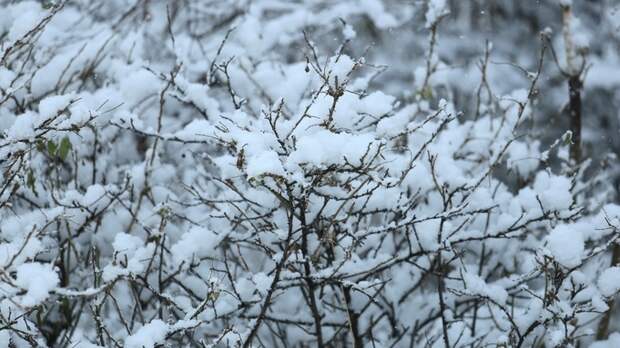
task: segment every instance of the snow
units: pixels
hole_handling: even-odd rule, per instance
[[[275,175],[284,176],[285,172],[283,168],[280,160],[277,153],[274,151],[267,151],[255,156],[249,158],[248,161],[246,172],[249,177],[257,177],[264,174],[271,174]]]
[[[416,232],[414,236],[413,233],[411,238],[415,238],[415,241],[419,243],[419,247],[423,250],[432,251],[439,249],[440,245],[437,241],[441,223],[439,219],[431,219],[415,224]]]
[[[261,295],[266,295],[268,291],[271,287],[271,285],[273,281],[273,277],[269,276],[262,272],[259,273],[255,274],[254,274],[252,278],[252,280],[255,284],[256,288]]]
[[[177,262],[188,261],[195,257],[200,258],[213,254],[219,243],[223,238],[223,236],[217,234],[206,228],[194,227],[182,235],[180,240],[174,244],[171,248],[172,253]]]
[[[125,339],[124,348],[153,348],[164,341],[169,330],[169,326],[161,320],[155,319],[140,328],[133,334],[129,336]]]
[[[344,55],[335,56],[330,58],[327,69],[326,68],[329,78],[330,86],[334,87],[342,86],[342,84],[348,81],[349,77],[352,72],[354,68],[356,63],[348,55]]]
[[[300,137],[297,142],[296,150],[289,155],[285,168],[291,169],[298,165],[305,164],[311,164],[318,167],[332,164],[339,163],[345,158],[354,165],[358,165],[363,156],[368,152],[371,154],[378,144],[375,140],[372,134],[361,134],[333,133],[327,130],[320,130],[311,134]]]
[[[90,185],[81,199],[81,204],[88,207],[99,207],[103,206],[104,200],[106,193],[105,188],[101,185],[96,184],[96,185]]]
[[[82,3],[27,0],[0,4],[0,222],[0,328],[0,346],[23,347],[52,345],[150,347],[186,347],[199,337],[205,346],[254,346],[273,341],[288,347],[320,345],[312,318],[320,315],[324,345],[354,346],[348,323],[353,310],[363,330],[360,346],[395,347],[449,345],[454,348],[505,345],[527,333],[520,345],[590,345],[599,314],[610,310],[612,324],[620,315],[607,304],[620,292],[620,266],[609,264],[620,226],[620,206],[614,204],[620,173],[617,169],[620,56],[613,47],[618,38],[618,9],[584,2],[571,9],[571,38],[575,46],[577,68],[584,58],[582,163],[570,158],[568,135],[576,132],[566,120],[567,81],[547,50],[541,77],[536,77],[540,27],[556,49],[557,61],[564,62],[561,0],[537,2],[536,11],[522,11],[522,5],[499,0],[492,12],[484,2],[371,0],[307,1],[263,0],[169,2],[149,1],[129,9],[127,0],[94,0]],[[618,346],[619,334],[612,332],[608,340],[592,343],[596,347]],[[65,138],[71,140],[70,156],[53,151]],[[91,309],[78,318],[62,311],[83,306]],[[425,323],[419,330],[405,330],[410,323]]]
[[[508,154],[508,167],[516,170],[520,176],[527,177],[531,174],[538,168],[540,160],[539,161],[538,143],[531,144],[515,143],[509,147]]]
[[[13,71],[8,69],[4,67],[0,67],[0,88],[9,91],[11,90],[11,81],[15,80],[16,75]]]
[[[7,133],[8,137],[18,139],[22,139],[32,137],[35,133],[35,127],[39,122],[39,116],[31,112],[27,112],[27,113],[17,116],[14,122],[10,128]]]
[[[393,96],[387,95],[380,91],[374,92],[363,98],[361,100],[360,110],[373,116],[378,117],[385,115],[393,109],[393,105],[396,99]]]
[[[428,3],[428,8],[426,14],[426,28],[431,27],[435,23],[436,23],[438,19],[444,15],[449,12],[447,5],[446,0],[430,0]]]
[[[8,33],[7,38],[11,41],[15,41],[21,38],[29,32],[44,16],[43,12],[40,10],[40,6],[33,2],[27,1],[16,6],[12,6],[11,10],[11,15],[14,19],[11,27]]]
[[[620,267],[615,266],[605,269],[601,274],[598,279],[597,285],[601,293],[602,294],[607,297],[610,297],[616,294],[620,289]]]
[[[397,23],[396,19],[390,14],[385,11],[383,4],[380,0],[361,0],[359,6],[364,9],[364,10],[378,27],[381,28],[388,28],[396,25]]]
[[[131,103],[137,103],[150,96],[154,96],[159,90],[160,83],[156,76],[152,73],[144,69],[140,69],[120,76],[121,79],[119,87],[121,92],[126,100]]]
[[[30,258],[32,258],[38,253],[43,250],[43,246],[40,240],[35,238],[32,238],[27,240],[20,239],[8,243],[4,243],[0,244],[0,266],[5,267],[7,266],[9,262],[15,258],[17,262],[22,262]]]
[[[547,210],[556,210],[560,211],[568,209],[571,205],[573,201],[571,191],[570,193],[571,183],[567,177],[554,175],[547,172],[539,172],[536,176],[534,184],[534,189],[538,195],[544,208]]]
[[[343,35],[346,39],[351,40],[355,38],[356,37],[356,33],[354,29],[351,25],[348,24],[344,26],[343,31]]]
[[[609,335],[608,339],[600,341],[593,342],[589,347],[592,348],[612,348],[620,346],[620,333],[616,332],[614,332]]]
[[[565,267],[570,268],[578,266],[582,261],[585,248],[583,236],[580,232],[569,225],[562,224],[555,227],[547,238],[547,247],[550,251],[555,261]]]
[[[103,269],[102,278],[106,281],[111,281],[124,276],[132,276],[144,272],[148,264],[148,260],[153,256],[155,245],[151,243],[144,245],[144,242],[139,237],[130,235],[121,231],[115,237],[113,244],[115,254],[117,259],[107,265]],[[118,260],[122,260],[123,264],[119,264]]]
[[[505,289],[498,285],[492,284],[487,284],[482,278],[475,274],[469,273],[465,272],[467,273],[463,273],[463,278],[465,290],[472,293],[481,295],[490,298],[497,304],[502,305],[507,301],[508,295]]]
[[[209,91],[208,85],[201,84],[197,83],[193,83],[186,81],[180,78],[177,82],[185,92],[185,99],[190,102],[191,102],[203,110],[208,114],[217,114],[220,108],[217,100],[209,96],[208,89]]]
[[[573,29],[575,33],[578,33],[573,36],[573,42],[575,46],[578,50],[586,50],[590,47],[590,43],[591,39],[589,35],[578,27],[576,28],[578,29]],[[576,27],[578,22],[576,19],[574,22]]]
[[[47,97],[40,101],[38,109],[40,115],[43,119],[47,119],[52,118],[58,115],[60,111],[68,107],[74,99],[75,97],[73,94],[54,96]]]
[[[381,136],[394,136],[403,132],[412,127],[416,125],[409,120],[410,115],[416,113],[418,108],[416,105],[410,105],[398,111],[391,117],[380,120],[377,125],[377,134]]]
[[[139,237],[135,236],[122,232],[116,234],[114,241],[112,245],[115,251],[122,255],[126,255],[131,257],[137,249],[144,245],[144,242]]]
[[[15,284],[26,290],[26,294],[22,296],[20,301],[23,306],[30,307],[41,304],[49,295],[50,291],[54,290],[59,285],[59,279],[51,264],[33,263],[25,263],[17,267],[17,274]]]

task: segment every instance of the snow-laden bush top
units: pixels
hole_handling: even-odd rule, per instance
[[[603,167],[585,175],[590,161],[570,162],[565,155],[571,142],[571,132],[548,146],[529,127],[538,105],[542,70],[550,56],[548,32],[529,52],[531,65],[521,68],[527,78],[512,90],[497,95],[487,75],[492,47],[488,44],[478,71],[466,78],[449,74],[449,64],[438,56],[439,23],[451,13],[448,1],[430,1],[422,8],[389,1],[119,1],[5,2],[0,9],[1,50],[0,55],[0,347],[309,347],[487,347],[567,347],[590,341],[598,320],[620,288],[620,268],[610,266],[607,253],[618,237],[620,207],[609,202],[609,191],[598,184],[607,177]],[[395,40],[404,33],[391,30],[408,26],[416,17],[430,38],[421,64],[411,66],[410,92],[394,93],[390,82],[374,83],[386,67],[365,57],[370,50],[357,48],[356,39],[387,32]],[[477,87],[464,102],[455,97],[473,81]],[[600,346],[619,340],[616,333]]]

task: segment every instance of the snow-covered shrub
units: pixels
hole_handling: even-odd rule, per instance
[[[451,16],[449,1],[428,0],[423,7],[395,1],[117,1],[3,2],[1,7],[0,98],[0,347],[156,347],[160,346],[323,347],[483,347],[567,347],[591,342],[601,314],[611,315],[612,301],[620,289],[620,268],[609,263],[609,255],[619,235],[620,207],[610,201],[609,170],[586,158],[580,164],[566,158],[572,133],[557,133],[554,144],[531,128],[540,99],[541,76],[550,58],[550,33],[529,47],[530,65],[520,68],[526,79],[504,84],[498,96],[490,79],[492,44],[483,49],[479,69],[464,80],[450,73],[451,64],[440,56],[441,27]],[[409,87],[381,78],[390,53],[373,53],[358,42],[387,33],[397,40],[415,18],[428,37],[420,64],[411,65]],[[461,94],[472,82],[476,87],[464,101]],[[618,341],[616,333],[599,346]]]

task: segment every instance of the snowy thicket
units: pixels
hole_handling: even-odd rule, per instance
[[[611,1],[550,1],[248,0],[73,0],[65,1],[0,1],[0,347],[578,347],[615,347],[620,343],[614,299],[620,290],[620,206],[615,204],[618,169],[613,151],[618,138],[620,8]]]

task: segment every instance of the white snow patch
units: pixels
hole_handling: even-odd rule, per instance
[[[569,268],[576,267],[581,263],[585,248],[584,241],[582,234],[570,225],[557,225],[547,238],[547,246],[555,260],[563,266]]]

